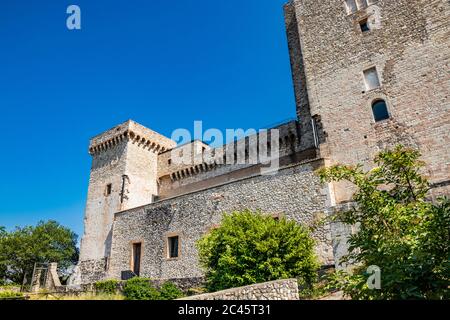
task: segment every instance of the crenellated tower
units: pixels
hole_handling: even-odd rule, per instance
[[[129,120],[91,139],[89,149],[92,159],[92,164],[90,176],[84,223],[85,229],[81,243],[80,262],[83,268],[83,261],[90,261],[89,266],[95,265],[91,261],[98,261],[97,266],[106,268],[111,246],[112,232],[112,226],[115,213],[132,208],[151,203],[158,194],[157,163],[159,154],[174,147],[176,142],[140,125],[133,121]]]

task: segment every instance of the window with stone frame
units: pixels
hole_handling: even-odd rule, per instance
[[[135,276],[139,276],[140,274],[141,269],[142,251],[142,242],[133,242],[132,245],[132,252],[131,269]]]
[[[378,122],[389,119],[390,117],[386,101],[382,99],[376,99],[372,104],[372,111],[375,122]]]
[[[166,239],[166,243],[165,254],[167,259],[176,259],[180,257],[180,235],[177,233],[171,233],[167,235]]]
[[[378,88],[382,85],[381,84],[378,74],[377,68],[376,67],[372,67],[368,69],[367,69],[363,72],[366,89],[368,91]]]

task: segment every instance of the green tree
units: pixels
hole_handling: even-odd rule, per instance
[[[3,257],[2,259],[1,248],[1,244],[0,247],[0,285],[2,285],[5,283],[6,279],[5,275],[6,275],[7,270],[7,266],[6,265],[2,263]],[[2,241],[7,235],[7,232],[5,228],[6,227],[0,226],[0,245]]]
[[[298,277],[305,284],[312,285],[316,279],[316,272],[319,265],[314,254],[314,241],[311,237],[308,229],[284,218],[277,220],[270,216],[246,210],[242,212],[236,212],[224,215],[221,226],[203,237],[198,243],[200,261],[206,272],[208,291],[214,291],[268,281],[287,278]]]
[[[356,204],[353,209],[339,213],[333,218],[349,225],[357,225],[357,232],[349,237],[349,253],[342,261],[351,263],[356,267],[349,273],[343,272],[338,279],[338,283],[348,295],[355,299],[440,299],[449,298],[450,259],[450,204],[448,199],[443,198],[433,203],[427,197],[429,186],[427,180],[419,173],[424,163],[419,161],[420,155],[418,151],[399,146],[393,150],[388,150],[380,153],[375,159],[376,167],[368,172],[363,171],[361,165],[356,167],[340,165],[322,169],[318,172],[322,180],[327,182],[344,180],[352,182],[358,188],[353,197]],[[370,275],[365,271],[371,265],[378,266],[381,270],[381,290],[370,289],[366,282]]]
[[[45,222],[41,221],[35,226],[18,227],[13,231],[8,233],[4,229],[0,229],[0,279],[7,279],[17,283],[21,283],[26,272],[29,276],[32,272],[34,263],[40,263],[57,262],[60,268],[64,268],[69,266],[78,260],[77,235],[69,229],[54,221]]]

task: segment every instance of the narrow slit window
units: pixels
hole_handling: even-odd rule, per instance
[[[111,195],[112,191],[112,184],[107,184],[105,193],[107,197],[108,196]]]
[[[132,256],[133,261],[132,265],[133,273],[137,276],[141,275],[140,274],[141,256],[141,252],[142,244],[140,243],[134,243],[133,246],[132,250],[133,258]]]
[[[179,236],[173,236],[168,238],[168,258],[178,258],[179,256]]]
[[[375,122],[377,122],[388,119],[390,118],[386,102],[383,100],[376,100],[372,105],[372,110]]]
[[[380,87],[380,81],[378,75],[378,73],[376,67],[373,67],[364,71],[364,77],[366,88],[369,91]]]

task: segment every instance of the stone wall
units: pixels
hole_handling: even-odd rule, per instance
[[[373,156],[382,149],[400,143],[420,149],[427,166],[424,172],[436,186],[434,193],[444,193],[450,191],[450,97],[449,93],[450,83],[450,4],[448,0],[410,0],[406,1],[368,0],[369,6],[349,15],[343,0],[293,0],[286,7],[286,21],[297,102],[297,112],[300,118],[309,113],[320,119],[321,133],[326,140],[320,144],[321,157],[329,159],[330,163],[365,163],[367,169],[371,167]],[[391,119],[378,122],[374,121],[371,106],[376,99],[384,99],[387,103]],[[366,90],[363,71],[376,66],[381,85],[378,89]],[[334,184],[334,194],[338,203],[349,199],[352,189],[343,184]],[[362,32],[360,22],[366,19],[372,29],[368,32]]]
[[[242,287],[225,290],[213,293],[209,293],[185,298],[178,300],[299,300],[299,295],[297,279],[289,279],[285,280],[280,280],[274,281]]]
[[[88,260],[80,260],[76,268],[76,272],[77,274],[73,276],[78,278],[79,274],[79,279],[71,284],[75,285],[93,283],[100,280],[104,279],[106,276],[106,272],[107,258],[102,259]]]
[[[156,279],[186,278],[201,277],[203,273],[199,265],[195,242],[212,228],[220,224],[223,213],[246,209],[257,210],[270,214],[281,214],[299,223],[310,225],[322,217],[329,204],[328,190],[326,185],[322,185],[314,171],[323,165],[323,160],[317,159],[283,168],[275,175],[269,176],[258,175],[223,185],[165,200],[116,214],[113,229],[113,236],[111,256],[108,273],[109,277],[120,279],[122,271],[131,270],[132,243],[141,242],[142,246],[141,265],[141,276]],[[324,225],[316,230],[313,235],[317,241],[316,251],[323,264],[333,264],[334,260],[329,225]],[[179,235],[180,243],[180,256],[175,259],[167,259],[167,236],[169,235]]]

